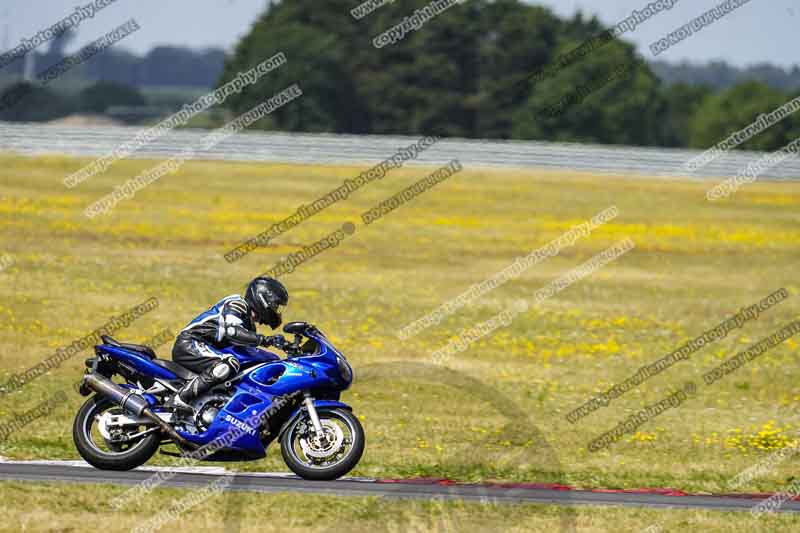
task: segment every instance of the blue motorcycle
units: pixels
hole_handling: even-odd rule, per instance
[[[317,328],[305,322],[294,322],[284,326],[284,332],[295,337],[292,342],[287,341],[282,348],[289,356],[285,359],[261,348],[233,347],[223,350],[234,355],[242,365],[236,376],[199,397],[192,403],[193,413],[175,412],[168,402],[186,382],[196,377],[194,373],[172,361],[158,359],[150,347],[119,342],[106,335],[95,349],[95,356],[86,360],[87,370],[80,386],[82,396],[94,395],[79,410],[74,423],[73,438],[80,455],[95,468],[106,470],[129,470],[145,464],[163,445],[174,443],[181,452],[176,456],[203,461],[247,461],[265,458],[268,445],[276,439],[280,444],[283,458],[288,467],[301,478],[316,480],[332,480],[345,475],[360,461],[365,445],[364,430],[349,406],[339,401],[341,392],[351,385],[354,373],[347,360]]]

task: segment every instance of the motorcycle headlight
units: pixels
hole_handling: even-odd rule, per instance
[[[348,383],[351,383],[353,379],[353,374],[352,369],[345,359],[344,357],[337,355],[337,359],[338,367],[340,374],[343,380]]]

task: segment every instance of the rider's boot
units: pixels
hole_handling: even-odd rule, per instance
[[[194,414],[194,408],[189,404],[203,393],[210,389],[200,375],[186,383],[183,388],[174,395],[167,404],[168,407],[172,407],[177,412],[191,415]]]

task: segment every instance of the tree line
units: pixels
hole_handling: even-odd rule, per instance
[[[373,39],[428,4],[425,0],[396,0],[358,18],[352,16],[353,0],[271,2],[229,56],[207,50],[206,57],[171,47],[156,48],[147,57],[152,67],[108,65],[127,52],[110,49],[85,67],[95,72],[107,68],[100,78],[118,83],[96,87],[82,95],[81,108],[100,112],[112,105],[147,105],[120,84],[144,86],[155,80],[164,84],[209,83],[209,74],[218,87],[276,52],[285,52],[288,63],[226,101],[228,117],[245,112],[296,82],[304,95],[256,124],[255,128],[305,132],[368,134],[438,135],[469,138],[522,139],[611,144],[706,148],[799,96],[799,89],[791,89],[794,70],[781,77],[774,68],[753,67],[762,81],[739,81],[744,71],[735,74],[713,63],[706,72],[684,65],[666,72],[663,62],[649,62],[649,50],[638,51],[626,40],[604,39],[601,47],[585,47],[606,30],[597,19],[580,14],[562,19],[546,8],[513,0],[472,0],[448,9],[391,45],[375,48]],[[800,113],[793,113],[742,145],[744,149],[775,150],[800,137]],[[20,109],[0,110],[0,120],[20,120]],[[29,99],[39,113],[50,96]],[[557,69],[559,57],[580,56]],[[218,125],[227,117],[221,113],[205,125]],[[581,47],[592,50],[585,54],[571,53]]]
[[[513,0],[471,0],[448,10],[393,44],[376,49],[372,39],[428,4],[422,0],[396,0],[357,20],[351,14],[352,0],[296,0],[271,3],[226,62],[221,84],[262,58],[283,50],[289,63],[229,101],[234,112],[243,112],[296,81],[305,95],[260,123],[260,128],[296,131],[376,134],[439,135],[469,138],[526,139],[572,142],[706,148],[800,94],[773,88],[761,81],[744,81],[721,90],[705,85],[663,82],[630,42],[614,39],[559,68],[548,68],[560,58],[607,31],[597,19],[579,13],[569,19],[560,18],[546,8]],[[751,149],[776,150],[800,135],[800,113],[792,114],[742,146]],[[547,76],[535,75],[546,70]]]

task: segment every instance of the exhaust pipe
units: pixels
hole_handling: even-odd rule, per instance
[[[186,440],[172,427],[150,410],[150,403],[142,396],[128,389],[121,387],[105,377],[96,373],[91,373],[84,376],[83,381],[84,386],[107,398],[127,412],[139,418],[143,417],[153,422],[174,442],[181,447],[192,449],[198,449],[197,445]]]

